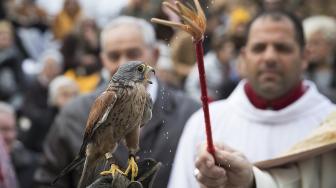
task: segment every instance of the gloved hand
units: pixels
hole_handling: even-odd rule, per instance
[[[139,162],[138,165],[138,170],[139,168],[138,175],[135,181],[131,181],[130,178],[123,175],[119,173],[116,174],[114,178],[110,175],[106,176],[102,176],[99,178],[89,186],[86,188],[151,188],[156,175],[161,165],[161,163],[154,161],[156,160],[150,159],[143,159],[145,160]]]

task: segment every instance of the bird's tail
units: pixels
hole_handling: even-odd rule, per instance
[[[77,188],[85,188],[91,184],[94,177],[93,177],[95,173],[97,159],[99,159],[96,157],[95,157],[90,156],[86,157],[83,169],[80,180],[79,181]]]
[[[57,177],[53,180],[52,185],[54,185],[57,181],[68,173],[81,164],[85,161],[85,156],[84,158],[82,157],[76,157],[69,165],[65,167]]]

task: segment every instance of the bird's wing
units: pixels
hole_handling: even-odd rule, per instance
[[[150,119],[152,118],[152,114],[153,102],[151,97],[147,92],[146,98],[144,110],[142,121],[141,127],[146,124],[147,124]]]
[[[88,118],[85,130],[83,143],[80,151],[80,155],[85,153],[86,146],[91,137],[97,128],[98,127],[105,121],[109,113],[114,106],[114,105],[117,100],[117,95],[115,91],[111,90],[107,90],[97,97],[91,108]]]

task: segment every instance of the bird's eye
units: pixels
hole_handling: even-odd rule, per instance
[[[139,65],[141,66],[138,66],[137,70],[141,73],[143,73],[145,69],[144,67],[146,66],[142,65]]]

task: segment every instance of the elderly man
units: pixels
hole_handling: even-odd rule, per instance
[[[0,177],[0,188],[8,188],[12,187],[14,188],[19,187],[24,185],[28,188],[31,187],[32,181],[32,175],[28,174],[34,170],[34,165],[36,165],[36,162],[30,152],[24,148],[22,144],[17,140],[16,119],[16,115],[14,107],[4,102],[0,101]],[[21,159],[24,158],[24,160]]]
[[[319,15],[306,18],[303,22],[303,26],[307,42],[308,57],[308,61],[307,78],[315,82],[319,90],[328,97],[334,102],[336,101],[336,76],[335,72],[336,62],[335,56],[336,44],[336,22],[334,18],[326,16]]]
[[[158,173],[154,183],[153,187],[166,187],[168,180],[172,163],[175,153],[176,146],[185,123],[191,114],[199,108],[197,102],[191,100],[181,93],[170,89],[162,84],[159,80],[152,78],[153,83],[147,88],[153,99],[153,117],[149,123],[142,128],[140,139],[140,146],[141,150],[138,154],[140,158],[151,157],[163,164]],[[41,187],[47,186],[66,165],[75,157],[79,150],[82,141],[84,128],[90,107],[97,95],[102,92],[105,87],[104,86],[94,93],[77,98],[64,108],[56,119],[47,137],[44,149],[45,161],[35,175],[35,179]],[[144,20],[131,17],[119,17],[106,26],[101,33],[101,58],[105,69],[111,74],[115,73],[120,65],[126,63],[130,60],[139,60],[147,63],[154,68],[159,54],[159,52],[156,47],[155,34],[151,25]],[[80,174],[76,172],[60,180],[56,185],[63,188],[76,186]],[[127,152],[124,147],[119,146],[118,150],[114,153],[114,157],[119,161],[127,162]]]
[[[203,128],[203,116],[201,111],[195,113],[188,122],[180,140],[170,180],[169,187],[229,187],[252,187],[254,179],[251,162],[258,162],[264,167],[276,165],[270,161],[261,163],[261,161],[272,159],[276,157],[304,138],[318,127],[336,108],[327,98],[318,92],[315,85],[311,82],[303,80],[302,76],[306,66],[305,58],[306,54],[304,47],[304,36],[301,23],[296,17],[284,12],[265,12],[256,16],[247,27],[246,35],[247,39],[245,46],[241,52],[244,62],[243,68],[247,79],[242,80],[227,100],[212,103],[210,107],[211,120],[213,127],[213,136],[216,146],[215,161],[212,157],[204,148],[199,152],[196,147],[205,141],[205,132]],[[293,187],[307,186],[300,179],[290,178],[288,182],[279,183],[278,186]],[[257,179],[257,187],[270,187],[275,184],[259,184]],[[289,177],[299,177],[299,169],[296,174],[288,174]],[[279,165],[281,161],[273,162]],[[224,142],[227,146],[223,146]]]

